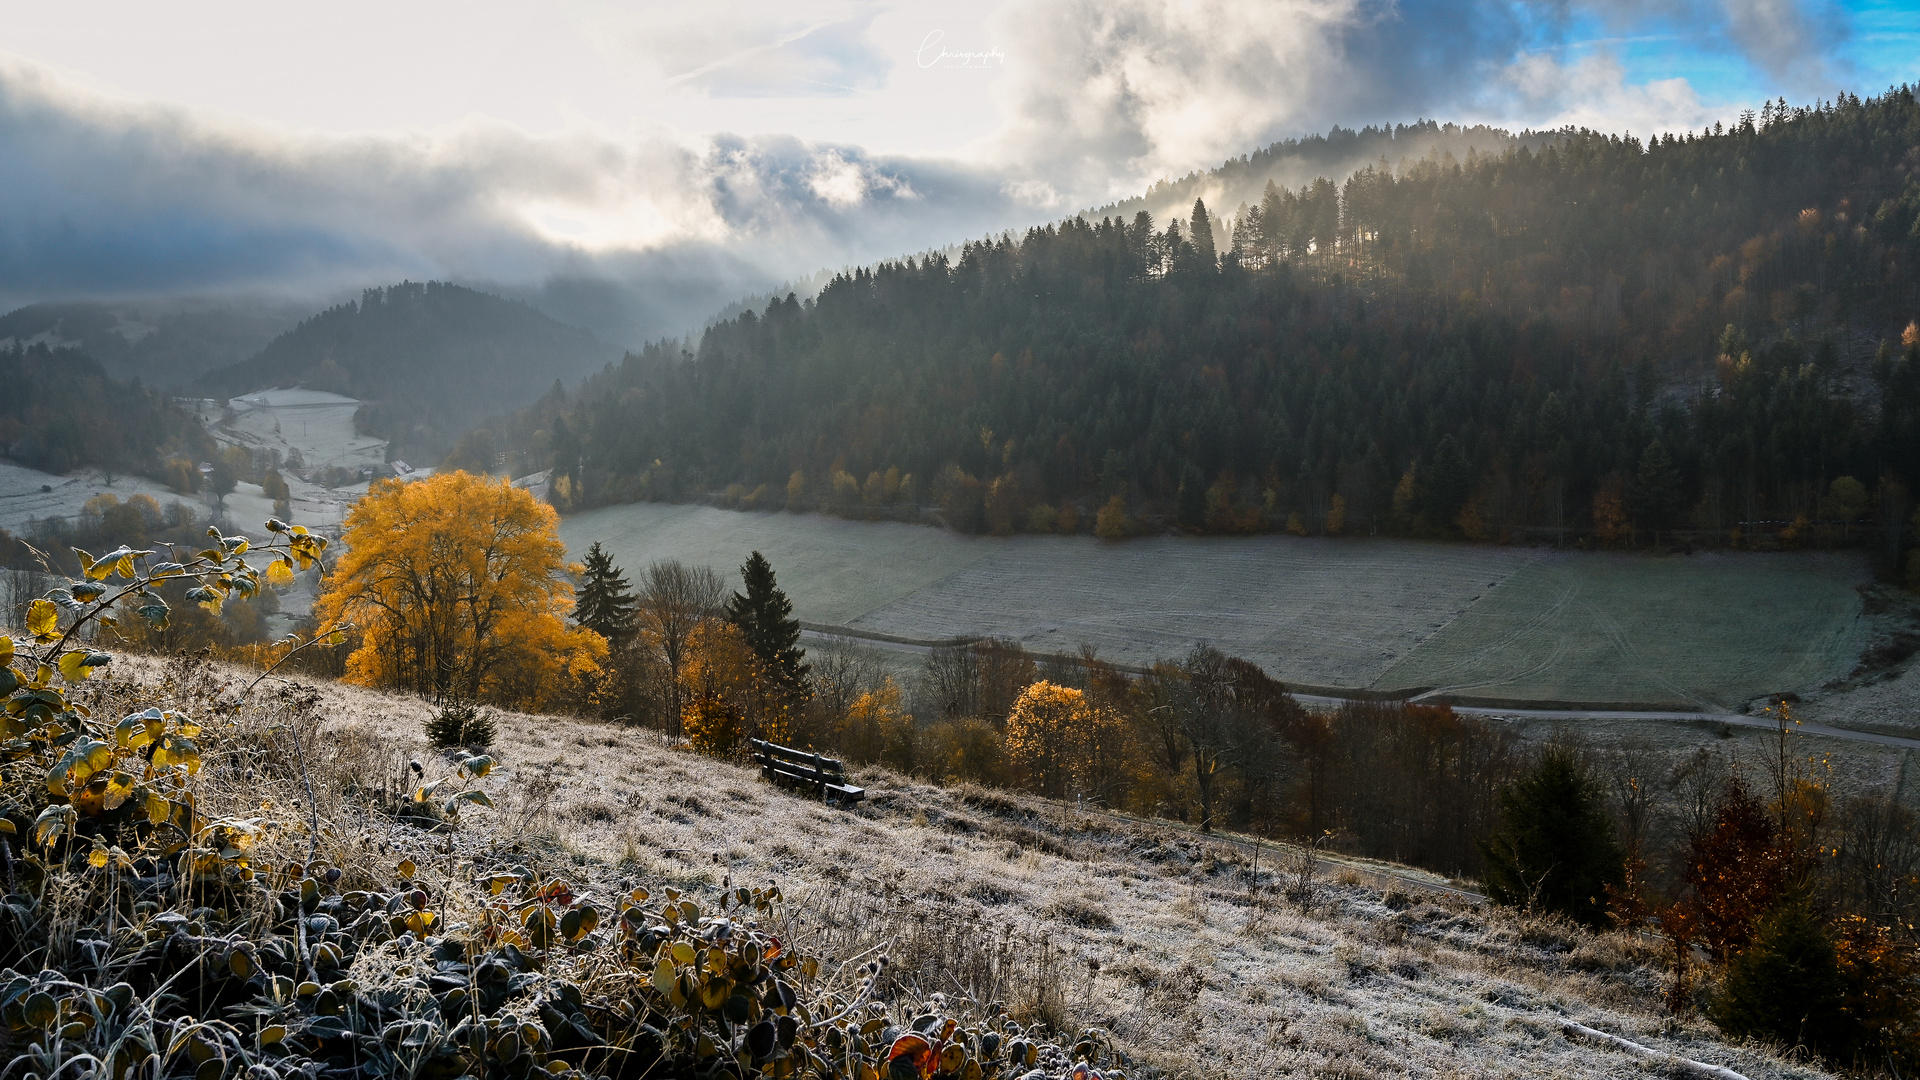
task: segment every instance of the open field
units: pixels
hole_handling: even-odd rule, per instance
[[[301,388],[263,390],[232,399],[227,404],[237,415],[231,423],[220,424],[220,412],[211,405],[202,409],[202,419],[217,437],[245,446],[273,449],[284,454],[296,449],[310,468],[334,465],[353,468],[377,467],[385,462],[386,441],[356,433],[352,420],[362,402],[337,394]]]
[[[657,558],[708,565],[732,579],[750,549],[768,555],[802,620],[917,640],[982,635],[1010,637],[1037,651],[1073,653],[1086,643],[1111,661],[1138,665],[1181,654],[1202,640],[1259,663],[1277,678],[1305,687],[1395,690],[1435,687],[1469,697],[1548,702],[1666,703],[1726,710],[1773,691],[1809,691],[1852,670],[1868,637],[1857,587],[1870,580],[1864,560],[1853,553],[1721,554],[1664,557],[1428,544],[1388,540],[1158,537],[1108,545],[1087,537],[969,537],[921,526],[659,504],[635,504],[594,510],[565,520],[561,529],[573,558],[598,539],[634,577]]]
[[[69,517],[80,513],[86,502],[101,493],[111,493],[123,501],[136,493],[151,495],[163,507],[176,500],[193,507],[203,517],[207,516],[205,504],[195,496],[179,496],[163,485],[142,477],[115,472],[111,486],[98,469],[86,468],[67,475],[48,474],[10,462],[0,460],[0,527],[16,533],[24,531],[32,520],[58,516]]]
[[[1380,675],[1374,685],[1382,687],[1434,687],[1466,697],[1593,702],[1669,702],[1721,711],[1770,692],[1804,690],[1845,674],[1861,654],[1867,630],[1855,586],[1866,581],[1862,560],[1850,553],[1759,554],[1725,553],[1656,557],[1623,554],[1554,552],[1535,559]]]
[[[1569,1077],[1583,1080],[1660,1074],[1631,1057],[1570,1034],[1569,1020],[1684,1058],[1727,1066],[1755,1080],[1831,1075],[1751,1046],[1728,1045],[1705,1022],[1668,1020],[1661,1005],[1666,957],[1658,942],[1616,933],[1597,936],[1408,884],[1385,892],[1353,878],[1320,881],[1305,906],[1284,897],[1272,846],[1256,868],[1241,850],[1146,823],[1079,814],[1055,804],[978,789],[941,789],[876,769],[857,775],[871,796],[855,810],[838,810],[766,785],[752,769],[669,748],[646,732],[549,716],[504,716],[494,753],[502,766],[483,782],[493,807],[472,807],[453,834],[428,833],[368,810],[354,793],[416,760],[441,767],[420,734],[430,708],[419,700],[322,683],[310,715],[324,718],[324,734],[310,743],[324,857],[359,882],[412,858],[427,884],[440,889],[454,860],[551,868],[597,904],[636,887],[684,889],[703,904],[724,885],[780,883],[789,903],[776,932],[835,963],[886,952],[891,962],[879,992],[895,1014],[910,1017],[931,992],[1003,1002],[1020,1016],[1049,1015],[1068,1032],[1093,1023],[1111,1031],[1134,1076]],[[197,782],[232,786],[205,796],[206,805],[255,807],[265,798],[299,809],[297,794],[212,767]],[[304,858],[304,839],[290,828],[270,833],[257,850],[260,861]],[[211,738],[253,740],[280,717],[250,709]],[[113,676],[154,681],[156,662],[130,657]],[[458,920],[472,907],[465,883],[446,886]]]

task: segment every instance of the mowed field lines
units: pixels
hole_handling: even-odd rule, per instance
[[[918,591],[995,552],[999,544],[992,539],[969,537],[930,527],[893,522],[862,523],[814,515],[736,512],[695,505],[639,503],[599,508],[565,518],[560,529],[571,559],[579,560],[591,542],[599,541],[636,583],[649,563],[668,559],[711,567],[738,588],[739,567],[753,550],[760,550],[770,561],[800,620],[845,626],[864,613]],[[947,637],[951,632],[933,628],[914,636]]]
[[[1761,694],[1809,689],[1848,672],[1859,658],[1867,631],[1856,586],[1870,579],[1863,560],[1854,553],[1747,554],[1717,553],[1667,557],[1560,552],[1531,563],[1378,677],[1380,686],[1434,686],[1467,697],[1580,702],[1672,702],[1724,709]]]
[[[977,633],[1017,639],[1032,650],[1071,654],[1087,643],[1109,660],[1136,665],[1181,655],[1203,640],[1256,663],[1284,681],[1324,686],[1363,687],[1532,559],[1532,552],[1413,544],[1397,541],[1347,541],[1266,536],[1247,538],[1146,538],[1113,545],[1087,538],[1016,537],[1002,541],[1000,550],[930,586],[865,614],[852,627],[908,637],[937,626],[940,634]]]
[[[649,562],[669,558],[712,567],[732,581],[750,549],[771,559],[800,619],[889,636],[929,639],[981,635],[1011,638],[1036,651],[1071,653],[1088,644],[1109,660],[1136,665],[1183,654],[1202,640],[1256,662],[1281,680],[1304,686],[1389,689],[1436,686],[1467,697],[1543,702],[1692,703],[1724,707],[1772,691],[1809,689],[1852,669],[1866,636],[1856,586],[1870,580],[1864,559],[1854,554],[1719,554],[1661,557],[1353,539],[1154,537],[1110,545],[1085,537],[967,537],[930,527],[661,504],[633,504],[590,511],[564,520],[561,530],[573,559],[598,539],[636,580]]]

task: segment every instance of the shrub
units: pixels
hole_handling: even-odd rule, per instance
[[[426,733],[432,745],[442,749],[462,747],[479,750],[490,746],[497,733],[497,721],[494,715],[470,701],[456,699],[445,705],[440,712],[426,723]]]

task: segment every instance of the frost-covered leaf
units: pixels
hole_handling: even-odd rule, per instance
[[[57,628],[58,618],[57,607],[52,601],[44,599],[35,599],[30,603],[26,620],[28,632],[40,643],[51,642],[59,636]]]

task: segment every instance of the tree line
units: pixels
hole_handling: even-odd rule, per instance
[[[1913,258],[1920,253],[1920,186],[1906,152],[1920,137],[1920,106],[1904,86],[1875,99],[1768,108],[1730,128],[1645,141],[1576,130],[1501,153],[1378,165],[1221,214],[1197,201],[1187,219],[1079,219],[835,277],[815,299],[786,298],[709,327],[694,350],[656,342],[585,383],[472,436],[496,455],[509,446],[551,466],[559,506],[723,494],[738,504],[884,516],[938,508],[948,525],[973,532],[1129,530],[1387,532],[1496,540],[1561,535],[1608,543],[1663,541],[1674,529],[1715,542],[1856,542],[1874,521],[1893,559],[1903,547],[1920,460],[1920,333]]]

